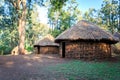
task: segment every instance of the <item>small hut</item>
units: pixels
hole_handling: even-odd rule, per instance
[[[113,53],[118,54],[120,54],[120,33],[119,32],[115,32],[113,35],[113,36],[118,38],[119,40],[119,42],[117,44],[113,45],[112,44],[112,49]]]
[[[120,42],[120,33],[119,32],[115,32],[113,35],[113,36],[118,38]]]
[[[65,31],[56,38],[55,41],[56,42],[60,44],[60,48],[59,49],[61,57],[73,58],[77,58],[82,59],[80,58],[87,59],[99,59],[104,58],[111,57],[111,44],[117,43],[117,39],[108,32],[105,31],[101,29],[96,25],[87,21],[83,20],[79,21],[78,23],[67,30]]]
[[[34,48],[36,52],[34,53],[41,54],[57,54],[59,51],[59,44],[55,43],[54,44],[54,39],[51,35],[47,35],[46,37],[41,40],[36,44],[35,43]]]

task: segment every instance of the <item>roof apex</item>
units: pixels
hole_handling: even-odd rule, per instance
[[[54,37],[49,34],[47,35],[36,44],[34,45],[39,46],[60,46],[56,43],[54,43]]]
[[[95,24],[92,23],[85,20],[82,20],[80,21],[76,24],[62,33],[57,37],[56,36],[55,42],[58,42],[64,40],[87,40],[100,41],[104,41],[105,40],[111,42],[109,43],[114,43],[119,42],[117,40],[111,33],[107,32],[99,27]]]

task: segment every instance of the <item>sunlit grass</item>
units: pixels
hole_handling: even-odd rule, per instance
[[[72,80],[74,80],[78,79],[77,80],[81,79],[90,80],[120,80],[120,62],[114,62],[116,63],[110,62],[92,62],[94,61],[90,62],[80,61],[78,60],[74,60],[68,63],[60,64],[59,64],[55,66],[50,67],[48,68],[57,74],[58,73],[64,75],[67,79]]]

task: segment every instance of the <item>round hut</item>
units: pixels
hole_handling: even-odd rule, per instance
[[[119,42],[117,44],[113,45],[112,46],[112,52],[116,54],[120,54],[120,33],[119,32],[115,32],[113,35],[113,36],[118,38],[119,40]]]
[[[36,44],[35,43],[34,48],[36,52],[34,53],[41,54],[57,54],[59,51],[59,44],[55,43],[54,42],[54,37],[50,35],[47,35],[46,37],[41,40]]]
[[[120,42],[120,33],[119,32],[115,32],[113,35],[113,36],[118,38]]]
[[[108,32],[105,31],[101,29],[96,25],[87,21],[83,20],[79,21],[78,23],[67,30],[65,31],[56,38],[55,41],[56,42],[60,44],[60,48],[59,49],[61,57],[73,58],[86,59],[96,59],[107,58],[111,56],[111,44],[113,44],[117,43],[117,39]]]

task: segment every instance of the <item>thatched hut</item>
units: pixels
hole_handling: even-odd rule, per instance
[[[117,44],[113,45],[112,46],[112,52],[116,54],[120,54],[120,33],[119,32],[115,32],[113,35],[113,36],[118,38],[119,40],[119,42]]]
[[[54,44],[54,39],[51,35],[47,35],[46,37],[41,40],[36,44],[34,46],[35,50],[37,54],[55,54],[59,52],[59,44],[55,43]]]
[[[81,59],[79,58],[88,59],[94,59],[110,57],[111,55],[111,44],[117,43],[117,39],[109,33],[101,29],[96,25],[87,21],[83,20],[82,20],[77,23],[77,24],[73,26],[69,29],[65,31],[56,38],[55,41],[56,42],[60,44],[60,51],[61,57],[73,58],[77,58]]]
[[[118,38],[120,42],[120,33],[119,32],[115,32],[113,35],[113,36]]]

